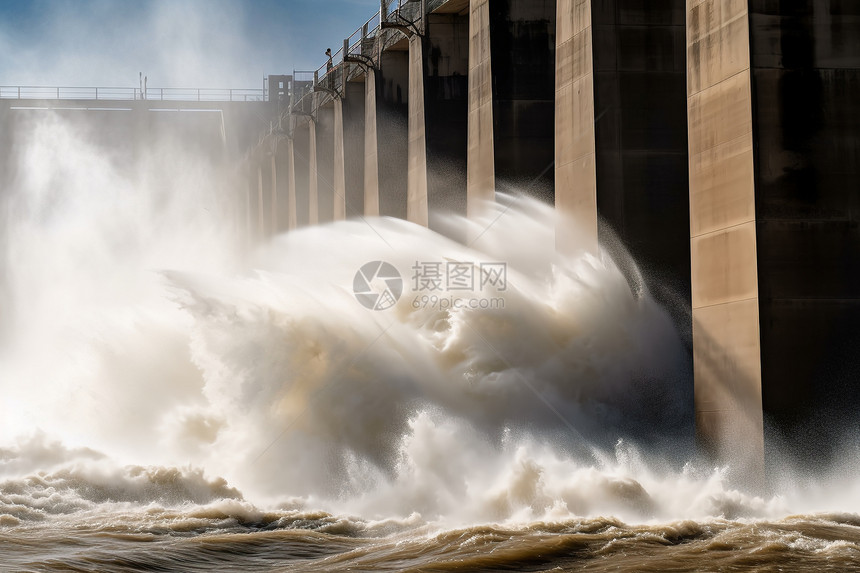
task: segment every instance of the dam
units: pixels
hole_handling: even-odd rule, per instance
[[[255,0],[9,1],[0,4],[0,131],[0,567],[18,571],[578,571],[860,571],[858,340],[858,177],[860,6],[846,0],[336,0],[321,2]]]
[[[773,445],[808,460],[824,460],[860,405],[857,389],[860,360],[854,342],[860,340],[860,230],[856,205],[860,179],[860,6],[836,1],[785,3],[709,0],[642,2],[619,0],[383,0],[379,12],[347,39],[333,57],[316,71],[269,77],[271,94],[278,92],[279,120],[248,159],[248,230],[259,238],[305,225],[360,216],[389,215],[434,228],[434,211],[445,210],[469,214],[498,190],[519,190],[551,202],[593,238],[594,249],[605,233],[616,233],[640,264],[656,297],[682,301],[693,311],[678,321],[691,337],[697,440],[716,459],[743,460],[747,468],[758,468]],[[557,248],[565,250],[569,229],[556,229]]]
[[[857,200],[860,183],[860,6],[835,0],[777,3],[761,0],[382,0],[379,9],[314,70],[269,76],[260,94],[170,94],[38,93],[0,87],[0,124],[26,128],[27,118],[46,109],[106,128],[104,136],[134,147],[162,129],[209,134],[210,152],[224,159],[225,172],[242,180],[241,194],[235,197],[236,222],[251,244],[304,227],[360,217],[389,216],[441,231],[440,212],[474,216],[498,192],[525,193],[552,205],[573,223],[554,230],[557,250],[573,249],[573,233],[586,233],[594,250],[618,236],[639,264],[650,292],[663,303],[690,310],[676,314],[677,327],[692,341],[688,382],[694,386],[696,431],[700,446],[717,460],[732,460],[756,474],[772,452],[788,450],[803,461],[825,460],[857,418],[860,363],[860,260]],[[2,130],[0,145],[11,146],[14,129]],[[14,166],[0,163],[6,177],[13,177]]]

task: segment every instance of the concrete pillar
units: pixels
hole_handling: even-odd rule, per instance
[[[713,455],[742,467],[745,473],[761,474],[763,458],[762,375],[759,324],[759,298],[756,245],[756,222],[750,67],[750,52],[747,2],[726,2],[722,0],[687,0],[688,109],[691,264],[696,426],[699,440]]]
[[[261,240],[266,237],[265,212],[264,187],[263,172],[262,163],[257,163],[257,189],[258,193],[257,200],[257,212],[258,236]]]
[[[312,119],[308,123],[309,136],[308,151],[308,168],[309,172],[308,195],[308,221],[309,225],[316,225],[319,221],[318,177],[317,152],[316,121]]]
[[[253,245],[256,239],[254,209],[255,211],[254,188],[252,184],[252,176],[253,170],[251,157],[245,159],[245,187],[246,191],[245,196],[245,217],[246,239],[248,247]]]
[[[860,48],[856,12],[836,2],[688,1],[687,16],[691,254],[698,435],[728,461],[760,451],[763,417],[768,459],[778,469],[788,453],[806,468],[818,468],[844,453],[845,437],[853,435],[860,421],[860,394],[857,381],[860,359],[856,349],[860,334],[860,194],[860,154],[857,143],[860,138]]]
[[[273,236],[289,229],[290,206],[289,200],[290,172],[290,141],[287,137],[277,136],[273,140],[271,184],[272,190],[272,206],[273,212],[271,218],[272,231]]]
[[[0,101],[0,126],[2,126],[2,130],[0,130],[0,189],[4,188],[8,185],[11,185],[14,175],[13,169],[15,164],[11,158],[14,143],[15,127],[12,121],[11,108],[11,100]]]
[[[291,231],[297,229],[297,211],[296,188],[295,142],[292,138],[287,140],[288,181],[287,207],[288,209],[288,223],[287,228]]]
[[[558,0],[557,8],[556,61],[556,83],[555,178],[555,204],[558,211],[572,220],[578,229],[569,229],[564,226],[556,230],[556,245],[561,252],[569,252],[575,248],[575,237],[585,238],[588,242],[585,247],[593,252],[597,252],[598,236],[596,161],[595,156],[595,124],[592,45],[593,41],[592,28],[591,0]]]
[[[409,37],[409,81],[408,110],[408,172],[407,195],[407,220],[428,227],[427,162],[427,152],[425,134],[424,77],[422,38],[416,34]]]
[[[11,195],[11,186],[15,180],[18,161],[13,161],[13,151],[15,143],[15,136],[19,131],[13,118],[16,114],[11,110],[12,100],[1,100],[0,105],[0,190],[0,194],[5,195],[0,200],[0,212],[5,219],[8,212],[6,206],[7,194]],[[4,311],[4,320],[0,321],[0,347],[4,346],[7,340],[12,340],[16,333],[15,325],[17,320],[10,320],[11,316],[8,307]],[[9,277],[5,262],[0,265],[0,300],[13,300],[7,297],[11,288],[9,284]],[[0,231],[0,252],[6,253],[8,248],[7,243],[7,232],[5,228]],[[241,230],[242,222],[241,216],[237,216],[236,226]],[[236,201],[237,207],[237,215],[241,215],[241,201]],[[245,166],[239,163],[240,170]],[[241,237],[241,232],[236,236]]]
[[[153,124],[157,119],[149,109],[149,104],[145,101],[136,101],[131,105],[132,109],[134,127],[133,130],[133,143],[135,156],[139,157],[143,155],[152,143],[152,137],[155,126]]]
[[[279,229],[278,212],[279,207],[277,183],[278,179],[277,174],[276,155],[277,157],[277,143],[273,147],[272,154],[270,158],[270,168],[271,172],[270,181],[271,196],[270,200],[271,220],[271,234],[273,235],[277,234]]]
[[[343,112],[343,99],[337,98],[333,101],[334,107],[334,118],[333,151],[334,155],[333,176],[333,221],[345,220],[346,216],[346,195],[345,170],[344,137],[345,139]]]
[[[316,114],[315,128],[316,150],[318,216],[317,223],[324,224],[333,221],[334,203],[335,196],[334,177],[335,157],[334,159],[335,130],[334,105],[333,100],[329,100],[318,108]]]
[[[365,129],[364,146],[365,150],[364,173],[364,216],[379,216],[379,178],[378,155],[377,120],[376,75],[375,69],[368,69],[365,81]]]
[[[296,223],[297,227],[309,226],[310,200],[309,202],[310,174],[309,164],[310,160],[309,145],[310,135],[310,125],[313,120],[305,115],[297,124],[293,132],[293,141],[294,173],[296,196]]]
[[[490,11],[489,0],[470,0],[469,63],[469,89],[467,163],[467,216],[472,217],[479,215],[478,205],[480,201],[494,200],[495,195],[494,139],[493,130],[493,101],[490,36]]]

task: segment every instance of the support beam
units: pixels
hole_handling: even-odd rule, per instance
[[[343,100],[336,97],[333,103],[334,107],[333,151],[334,155],[333,176],[333,221],[340,221],[346,219],[346,196],[344,139]]]
[[[309,167],[310,159],[309,146],[311,118],[303,115],[298,121],[293,131],[293,146],[295,190],[296,207],[295,211],[297,229],[309,225],[309,217],[310,207],[309,194],[310,171]]]
[[[254,207],[252,179],[252,174],[253,170],[251,157],[245,160],[244,174],[246,183],[245,186],[246,191],[245,196],[245,217],[246,239],[248,247],[253,245],[255,240],[254,223]]]
[[[367,70],[365,82],[365,124],[364,201],[364,216],[379,216],[379,177],[378,154],[377,119],[376,76],[375,70],[371,68]]]
[[[318,175],[317,156],[316,122],[312,119],[308,123],[309,136],[308,151],[308,165],[309,173],[308,196],[308,221],[309,225],[316,225],[319,221]]]
[[[272,153],[270,158],[271,180],[271,202],[270,206],[271,214],[271,234],[273,235],[277,234],[279,230],[278,211],[279,207],[277,183],[277,167],[276,163],[277,151],[277,141],[273,146]]]
[[[570,252],[580,245],[593,252],[598,250],[597,187],[595,149],[595,123],[593,73],[593,45],[591,0],[557,0],[556,64],[556,81],[555,180],[555,208],[564,216],[561,228],[556,229],[556,247],[562,252]],[[571,230],[566,223],[571,223],[576,227]]]
[[[759,297],[756,246],[756,223],[749,36],[747,3],[718,0],[687,1],[688,106],[691,261],[696,426],[699,442],[719,460],[733,460],[745,474],[761,475],[763,471],[762,374],[759,325]]]
[[[334,178],[335,157],[334,159],[335,135],[334,100],[330,100],[316,110],[314,125],[315,129],[316,151],[318,217],[317,224],[325,224],[333,221],[335,193]]]
[[[490,7],[489,0],[470,0],[469,65],[469,102],[467,164],[467,216],[472,217],[481,215],[479,205],[484,201],[493,201],[495,197],[494,141],[493,128],[493,101],[490,36]]]
[[[408,172],[407,195],[407,220],[428,227],[427,163],[427,154],[425,134],[424,75],[422,38],[416,34],[409,37],[409,84],[408,107]]]
[[[844,439],[857,429],[860,407],[856,373],[860,368],[855,342],[860,338],[860,216],[857,209],[860,168],[856,162],[860,129],[860,44],[847,40],[860,34],[855,10],[833,2],[795,2],[691,0],[687,2],[688,101],[692,286],[697,435],[719,459],[744,461],[754,470],[761,465],[764,428],[768,468],[778,471],[789,454],[794,462],[809,469],[826,465],[843,454]]]
[[[297,212],[296,189],[295,149],[295,144],[293,138],[287,140],[288,166],[288,189],[287,204],[288,212],[288,230],[292,231],[297,228]]]
[[[257,204],[258,238],[262,241],[266,236],[265,215],[264,186],[263,179],[263,171],[262,164],[258,162],[257,169],[258,197]]]

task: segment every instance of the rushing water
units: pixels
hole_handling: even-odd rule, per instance
[[[56,116],[36,115],[14,150],[15,177],[2,191],[3,224],[0,285],[0,569],[13,571],[408,570],[634,571],[860,569],[860,489],[854,478],[857,455],[848,453],[840,466],[813,476],[784,472],[766,495],[732,483],[730,466],[715,468],[697,459],[692,443],[689,341],[678,334],[675,319],[687,310],[657,303],[618,244],[608,254],[555,253],[553,209],[524,197],[503,197],[477,222],[447,216],[444,225],[473,239],[469,246],[405,222],[383,218],[361,219],[300,230],[246,251],[234,173],[168,137],[130,158]],[[402,275],[402,295],[392,308],[370,311],[355,298],[355,273],[369,261],[387,261]],[[470,285],[423,282],[450,262],[477,274]],[[504,283],[479,284],[497,265],[504,264]],[[453,297],[468,303],[453,309]]]

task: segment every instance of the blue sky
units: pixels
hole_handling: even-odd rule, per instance
[[[313,69],[325,62],[324,50],[330,46],[335,52],[344,40],[378,10],[379,0],[0,0],[0,85],[95,86],[137,87],[139,71],[147,75],[149,87],[217,87],[250,88],[261,87],[263,75],[289,73],[294,69]]]

